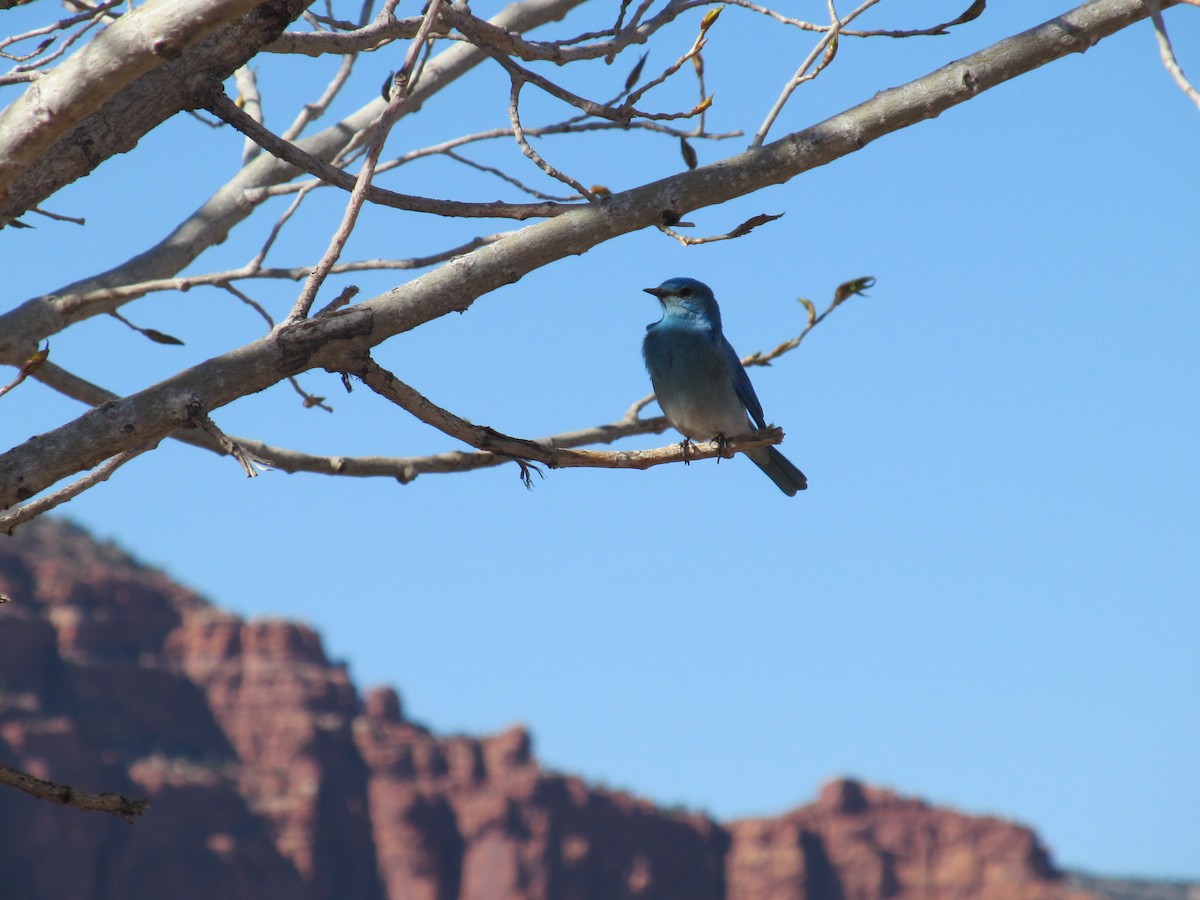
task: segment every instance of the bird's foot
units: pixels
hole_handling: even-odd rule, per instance
[[[683,456],[683,461],[685,465],[690,465],[690,460],[688,456],[692,443],[689,438],[685,437],[680,444]]]
[[[717,444],[718,452],[717,462],[719,463],[721,458],[729,458],[728,447],[728,441],[723,433],[719,433],[713,440]]]

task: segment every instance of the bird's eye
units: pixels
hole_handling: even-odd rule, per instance
[[[680,296],[684,298],[690,298],[692,295],[692,289],[689,287],[683,287],[679,292]]]

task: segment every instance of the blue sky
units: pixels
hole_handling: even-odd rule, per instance
[[[648,390],[639,342],[658,305],[640,289],[684,273],[712,284],[737,350],[767,349],[803,328],[802,295],[823,306],[839,281],[873,274],[878,286],[839,309],[794,353],[752,375],[768,417],[788,432],[784,450],[810,477],[810,490],[789,501],[746,460],[624,471],[554,471],[526,492],[512,467],[399,484],[272,472],[248,481],[232,461],[165,445],[62,511],[238,613],[308,620],[362,685],[397,685],[409,715],[442,732],[488,732],[526,722],[545,765],[725,818],[779,812],[810,799],[824,779],[846,773],[970,812],[999,814],[1035,826],[1060,863],[1102,872],[1199,878],[1200,714],[1200,511],[1196,214],[1200,114],[1166,76],[1146,22],[788,184],[689,217],[700,233],[720,233],[760,211],[787,215],[740,240],[685,249],[654,231],[630,235],[535,273],[457,315],[387,342],[376,357],[440,405],[511,434],[534,436],[611,421]],[[155,241],[236,171],[241,142],[182,116],[45,205],[55,212],[88,217],[85,228],[33,218],[36,229],[3,233],[6,307],[118,262]],[[92,321],[51,341],[56,362],[114,390],[131,391],[261,333],[257,316],[219,292],[199,290],[131,303],[129,319],[183,337],[185,348],[155,346],[111,320]],[[360,388],[347,396],[334,378],[318,372],[301,379],[337,411],[303,410],[286,384],[218,412],[224,430],[320,453],[413,455],[456,446]],[[771,136],[779,137],[1065,10],[1066,4],[999,4],[949,37],[843,43],[836,65],[796,95]],[[742,11],[727,9],[705,54],[714,129],[754,129],[809,44]],[[678,170],[678,147],[667,138],[605,136],[540,142],[544,155],[582,180],[619,190]],[[481,68],[396,128],[388,149],[398,153],[470,129],[503,125],[507,83]],[[346,257],[415,256],[504,226],[496,223],[439,223],[370,210]],[[78,406],[30,383],[1,400],[0,441],[9,446],[78,414]],[[338,221],[343,196],[315,194],[270,259],[293,266],[315,260]],[[260,66],[270,125],[282,131],[312,84],[304,61],[265,61]],[[456,197],[517,198],[498,183],[434,160],[383,182],[396,190],[431,190],[446,176]],[[283,207],[277,205],[198,261],[196,273],[245,262]],[[403,49],[362,58],[340,112],[367,102]],[[1166,13],[1184,68],[1200,74],[1200,12],[1186,7]],[[598,98],[616,93],[632,61],[561,77]],[[512,146],[500,142],[474,154],[554,193]],[[666,64],[692,41],[699,12],[654,46],[647,71]],[[920,4],[929,21],[904,20],[885,3],[870,25],[908,27],[955,16],[954,3]],[[282,317],[297,287],[252,284],[252,295]],[[352,281],[369,297],[397,281],[385,272],[331,280],[330,296]],[[649,95],[663,110],[695,101],[693,83]],[[741,151],[747,138],[696,146],[703,163]],[[606,18],[592,6],[549,35],[581,32]],[[528,122],[564,116],[529,92]],[[43,16],[36,5],[4,13],[5,23]]]

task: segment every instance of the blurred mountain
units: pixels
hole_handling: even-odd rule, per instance
[[[291,621],[244,621],[65,522],[41,519],[0,540],[0,592],[12,599],[0,606],[0,762],[91,792],[114,791],[151,800],[149,811],[130,825],[101,813],[76,811],[0,787],[0,893],[21,900],[153,900],[305,898],[309,900],[621,900],[626,897],[695,900],[1199,900],[1186,886],[1068,877],[1057,869],[1032,830],[997,818],[968,816],[851,780],[829,782],[815,802],[772,818],[719,823],[703,815],[661,809],[644,800],[540,768],[523,727],[485,738],[441,737],[405,718],[398,695],[390,687],[359,694],[342,665],[327,659],[315,631]]]
[[[1200,882],[1160,881],[1100,877],[1082,873],[1071,873],[1070,881],[1080,890],[1088,892],[1106,900],[1200,900]]]

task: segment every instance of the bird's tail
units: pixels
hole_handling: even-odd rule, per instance
[[[798,491],[807,489],[807,480],[804,474],[777,449],[773,446],[747,451],[746,455],[788,496],[794,496]]]

